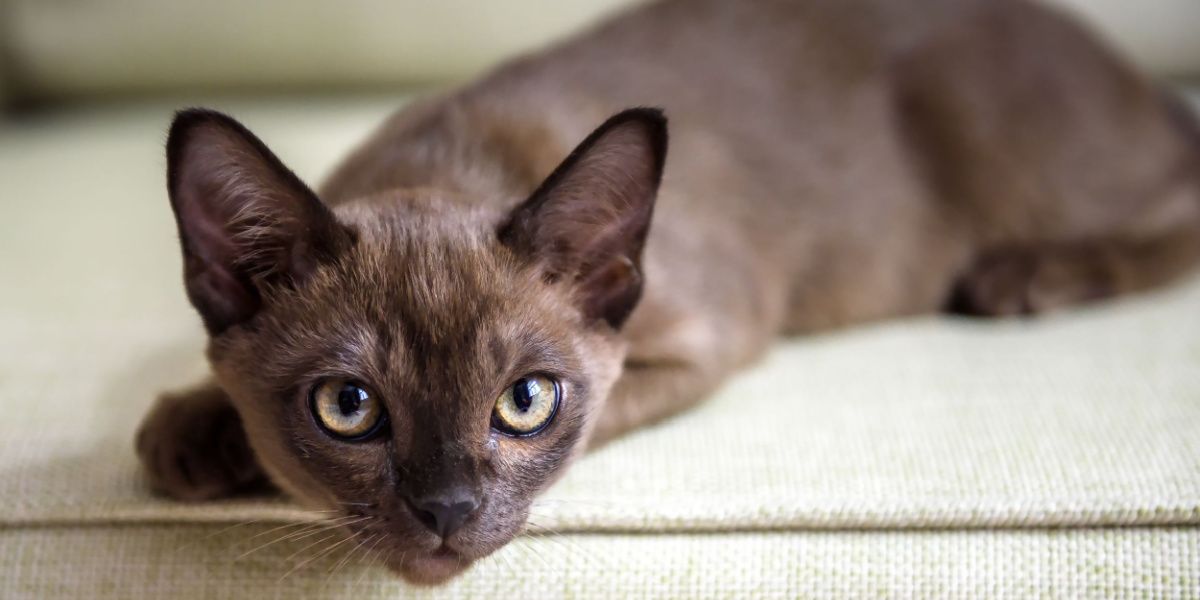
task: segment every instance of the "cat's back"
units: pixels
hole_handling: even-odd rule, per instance
[[[943,300],[951,276],[969,257],[980,229],[1013,235],[995,223],[1018,223],[1021,234],[1055,238],[1078,232],[1034,230],[1035,225],[1102,228],[1118,210],[1095,210],[1097,193],[1070,193],[1052,199],[1013,192],[1040,187],[1021,184],[1064,181],[1063,191],[1077,188],[1078,170],[1054,161],[1084,155],[1105,166],[1101,187],[1116,189],[1145,179],[1120,157],[1095,154],[1094,149],[1129,147],[1113,139],[1149,140],[1138,147],[1162,146],[1163,132],[1138,123],[1155,120],[1155,91],[1074,23],[1028,0],[667,0],[639,7],[547,49],[514,60],[455,92],[402,111],[337,171],[322,197],[331,201],[392,187],[453,187],[482,202],[514,204],[527,196],[581,139],[612,114],[632,106],[662,106],[670,121],[670,150],[647,251],[647,307],[710,304],[700,313],[729,315],[741,311],[766,324],[780,321],[785,301],[809,305],[805,319],[792,319],[789,329],[802,330],[932,309]],[[734,281],[752,302],[713,292],[704,281]],[[980,145],[974,155],[959,150],[961,140]],[[945,187],[946,182],[971,184],[966,194]],[[1139,163],[1160,163],[1161,147]],[[634,312],[633,328],[649,311]],[[1070,216],[1047,219],[1039,210]],[[1088,98],[1082,110],[1072,98]]]
[[[889,64],[936,33],[966,21],[986,7],[1007,4],[1009,0],[764,0],[750,2],[719,0],[664,0],[639,6],[550,47],[510,61],[461,89],[401,110],[361,150],[347,159],[324,188],[328,202],[393,187],[436,185],[464,180],[463,173],[489,171],[490,181],[519,190],[539,182],[573,146],[608,116],[631,106],[663,107],[671,122],[670,172],[688,172],[697,183],[712,163],[733,160],[759,171],[756,177],[788,169],[790,182],[804,181],[799,160],[780,161],[784,155],[832,154],[861,145],[855,131],[879,127],[880,110],[886,110]],[[447,158],[436,164],[422,159],[429,155]],[[520,173],[498,173],[497,164]],[[477,152],[484,145],[492,155]]]
[[[962,25],[990,7],[1007,4],[1010,0],[762,0],[744,3],[722,0],[666,0],[643,5],[552,47],[508,63],[464,91],[466,100],[502,104],[506,109],[521,112],[520,103],[552,111],[559,105],[568,106],[578,120],[594,126],[596,118],[628,106],[649,105],[665,107],[673,120],[692,126],[752,128],[768,121],[773,131],[783,122],[810,118],[881,76],[895,58],[946,29]]]
[[[778,222],[779,212],[794,214],[801,209],[821,211],[820,205],[859,197],[860,164],[873,164],[875,185],[884,178],[903,188],[906,147],[898,137],[897,86],[902,64],[920,59],[938,70],[954,69],[956,57],[925,51],[947,37],[996,33],[995,21],[1045,18],[1024,0],[764,0],[736,3],[725,0],[665,0],[644,5],[545,50],[514,60],[457,94],[449,103],[480,121],[522,131],[540,131],[537,141],[550,140],[552,158],[518,142],[513,149],[538,159],[537,171],[543,176],[565,152],[608,116],[631,106],[662,106],[671,122],[671,147],[662,209],[672,211],[675,196],[687,196],[689,211],[712,201],[726,209],[731,194],[762,207],[760,225]]]

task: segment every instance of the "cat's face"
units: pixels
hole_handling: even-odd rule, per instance
[[[309,506],[336,511],[348,528],[379,550],[392,568],[413,582],[440,583],[506,543],[523,528],[532,499],[554,481],[585,444],[590,426],[620,371],[625,349],[616,332],[635,305],[641,289],[639,263],[665,150],[664,123],[655,111],[624,112],[600,127],[527,201],[509,211],[486,201],[435,190],[397,190],[327,208],[240,125],[216,113],[193,111],[178,116],[168,147],[172,203],[180,227],[188,292],[211,334],[209,355],[219,382],[235,403],[259,461],[278,485]]]

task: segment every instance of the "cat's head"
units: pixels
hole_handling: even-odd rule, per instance
[[[614,116],[583,141],[529,198],[515,207],[435,189],[394,190],[328,207],[243,126],[218,112],[195,110],[178,114],[168,141],[168,185],[181,239],[187,293],[210,334],[209,355],[218,381],[234,402],[259,461],[278,485],[309,506],[338,511],[347,527],[382,551],[389,566],[414,582],[440,583],[504,544],[523,528],[533,497],[553,482],[585,445],[590,426],[619,373],[625,350],[617,332],[637,302],[642,288],[640,261],[665,156],[666,124],[658,110],[634,109]]]

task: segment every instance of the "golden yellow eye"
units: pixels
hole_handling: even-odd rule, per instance
[[[534,434],[546,427],[553,418],[559,405],[560,393],[558,383],[549,377],[542,375],[528,375],[517,380],[506,389],[497,400],[493,413],[493,427],[506,434],[518,436],[525,436]]]
[[[369,437],[378,430],[384,419],[383,407],[377,399],[363,387],[353,382],[341,379],[328,379],[318,384],[311,393],[311,411],[322,428],[335,437],[347,440],[360,440]]]

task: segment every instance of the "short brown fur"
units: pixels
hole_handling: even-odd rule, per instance
[[[639,8],[555,48],[511,62],[470,86],[402,110],[346,160],[317,194],[308,191],[257,139],[227,117],[198,110],[180,114],[169,142],[172,202],[180,223],[189,293],[209,328],[214,381],[188,393],[165,396],[144,423],[137,446],[155,486],[185,500],[219,497],[269,479],[307,505],[369,517],[354,533],[386,536],[387,562],[412,582],[442,582],[510,540],[522,528],[529,504],[583,450],[692,406],[735,370],[755,360],[775,337],[948,308],[981,315],[1029,314],[1149,288],[1180,276],[1200,258],[1200,139],[1192,116],[1067,19],[1020,0],[825,0],[741,2],[672,0]],[[356,444],[330,439],[313,426],[304,398],[322,376],[365,380],[386,402],[391,427],[382,439]],[[506,384],[530,372],[554,373],[564,384],[563,408],[542,434],[519,438],[500,435],[488,425],[491,406]],[[466,490],[482,503],[459,532],[441,539],[411,515],[404,498],[450,488]],[[668,160],[661,116],[649,109],[622,113],[564,156],[609,116],[636,106],[663,106],[672,124]]]

